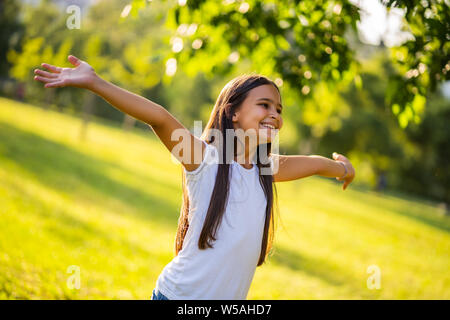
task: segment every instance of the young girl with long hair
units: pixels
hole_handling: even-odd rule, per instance
[[[98,76],[89,64],[71,55],[67,58],[74,68],[63,68],[44,63],[41,65],[49,71],[35,69],[35,80],[45,83],[46,88],[72,86],[90,90],[103,98],[116,108],[148,124],[166,147],[183,165],[182,184],[183,197],[175,243],[175,257],[163,270],[156,283],[152,298],[156,300],[189,299],[246,299],[256,267],[262,265],[272,248],[275,221],[274,208],[274,198],[275,182],[289,181],[315,175],[334,177],[343,182],[344,191],[354,178],[356,172],[349,160],[343,155],[333,153],[333,160],[320,156],[291,155],[287,156],[272,153],[272,144],[283,123],[281,97],[279,89],[275,83],[262,75],[251,74],[239,76],[226,84],[219,95],[207,124],[200,138],[193,135],[163,107],[147,99],[120,88]]]

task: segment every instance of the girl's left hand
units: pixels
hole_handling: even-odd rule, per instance
[[[336,180],[340,181],[344,181],[343,189],[344,191],[347,187],[353,180],[355,176],[355,171],[350,161],[344,156],[335,152],[333,154],[333,159],[336,161],[342,162],[346,168],[347,170],[347,175],[343,178],[336,177]]]

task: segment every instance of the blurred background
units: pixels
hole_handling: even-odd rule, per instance
[[[450,119],[449,2],[436,0],[408,1],[293,1],[181,0],[175,1],[117,0],[97,1],[2,0],[0,8],[0,299],[149,299],[160,271],[173,257],[175,234],[181,202],[181,169],[146,124],[125,115],[96,95],[77,88],[44,89],[42,84],[33,80],[33,71],[43,62],[68,67],[67,57],[70,53],[91,64],[100,76],[128,90],[144,96],[166,108],[187,127],[192,129],[196,120],[206,125],[218,94],[228,81],[243,73],[257,72],[272,78],[281,89],[284,125],[280,133],[280,154],[317,154],[331,158],[332,151],[346,155],[355,167],[357,177],[345,192],[335,179],[316,177],[278,184],[280,221],[273,254],[263,268],[258,268],[248,299],[450,299],[450,218],[447,206],[450,200]]]

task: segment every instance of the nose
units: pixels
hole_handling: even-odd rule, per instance
[[[278,112],[274,113],[276,114],[272,113],[270,114],[270,118],[271,118],[275,121],[279,123],[280,121]]]
[[[276,113],[271,113],[270,116],[273,120],[273,121],[277,123],[277,127],[280,128],[282,124],[282,119],[280,114],[276,111]]]

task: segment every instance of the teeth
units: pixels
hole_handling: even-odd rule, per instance
[[[272,125],[268,124],[260,124],[263,126],[271,129],[275,129],[276,128]]]

